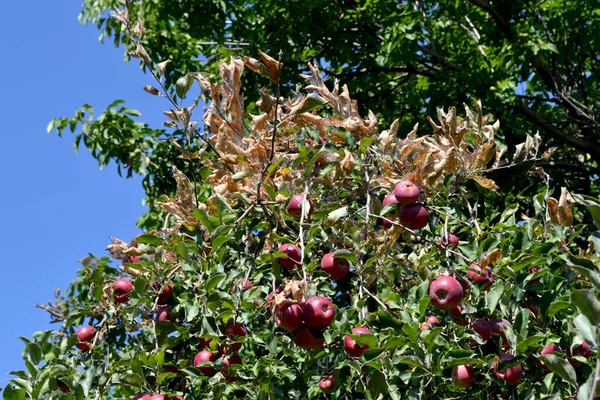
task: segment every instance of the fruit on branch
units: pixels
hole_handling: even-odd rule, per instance
[[[152,396],[153,395],[147,394],[141,394],[133,397],[132,400],[150,400]]]
[[[165,396],[161,394],[157,394],[150,397],[149,400],[168,400]]]
[[[532,285],[539,282],[541,278],[542,277],[539,277],[531,279],[528,282],[529,285]],[[530,274],[533,274],[539,271],[539,268],[537,267],[533,267],[529,269]]]
[[[128,293],[133,289],[133,285],[130,281],[123,279],[119,279],[113,283],[114,295],[114,299],[116,303],[127,303],[130,299]]]
[[[500,364],[497,360],[494,363],[494,371],[497,378],[511,385],[516,385],[520,380],[522,376],[522,368],[521,364],[517,364],[513,366],[504,369],[500,369]],[[499,362],[508,362],[514,359],[513,355],[507,353],[498,355]]]
[[[406,205],[401,208],[399,214],[400,219],[400,223],[404,226],[410,229],[415,230],[424,228],[428,223],[428,213],[425,207],[421,204],[415,204]]]
[[[311,330],[307,326],[303,326],[294,332],[294,343],[299,347],[306,349],[315,349],[323,347],[325,343],[325,339],[317,339]]]
[[[330,300],[321,296],[314,296],[307,300],[303,308],[303,319],[305,323],[309,328],[324,329],[330,325],[334,318],[335,314],[335,310]]]
[[[457,306],[461,301],[464,295],[463,289],[459,282],[453,276],[440,276],[430,284],[429,295],[431,298],[431,305],[438,309],[446,311],[450,310]]]
[[[237,340],[237,337],[246,336],[246,331],[243,325],[239,323],[230,322],[226,325],[225,332],[226,336],[232,340]],[[230,348],[234,351],[239,351],[243,343],[233,343]]]
[[[164,289],[160,293],[159,297],[158,298],[158,304],[165,304],[172,298],[173,298],[174,293],[173,292],[174,286],[171,282],[170,284],[166,285]],[[159,288],[160,290],[160,286],[159,284]]]
[[[361,346],[349,335],[344,336],[344,346],[347,352],[351,356],[356,357],[360,357],[370,347],[365,343]],[[361,327],[357,327],[352,329],[352,334],[358,335],[367,334],[373,333],[367,328]]]
[[[398,203],[402,205],[409,205],[415,203],[418,199],[420,195],[421,190],[415,184],[408,180],[403,180],[396,184],[394,191],[394,195]]]
[[[83,326],[78,329],[76,333],[76,335],[80,342],[92,342],[96,333],[96,329],[92,326],[87,325],[89,326]]]
[[[482,269],[480,265],[473,263],[469,267],[467,273],[467,277],[476,283],[483,286],[481,290],[488,290],[491,286],[494,280],[493,276],[494,276],[492,269],[488,266]]]
[[[462,312],[463,311],[462,307],[459,305],[450,310],[450,312],[454,323],[460,326],[465,326],[469,323],[465,317]]]
[[[207,350],[202,350],[196,354],[193,361],[194,366],[198,368],[204,375],[211,376],[215,375],[216,372],[213,366],[205,365],[201,366],[200,364],[206,362],[214,363],[217,359],[217,355]]]
[[[529,301],[526,301],[522,304],[533,313],[536,318],[539,317],[539,312],[540,310],[538,306],[530,303]]]
[[[501,336],[502,338],[501,348],[507,348],[509,344],[505,333],[503,327],[502,329],[502,325],[504,325],[512,328],[512,324],[508,321],[507,320],[502,318],[503,319],[494,319],[490,321],[490,326],[493,334],[497,334]]]
[[[443,251],[446,247],[450,249],[455,249],[459,246],[459,241],[458,237],[453,234],[449,233],[447,238],[444,236],[440,237],[439,242],[439,249]]]
[[[292,244],[282,244],[277,250],[286,254],[284,256],[277,259],[280,266],[281,267],[289,271],[293,270],[295,268],[301,269],[301,265],[302,255],[300,248]]]
[[[592,353],[590,345],[584,340],[581,344],[568,351],[570,357],[575,356],[580,356],[588,359],[591,357]],[[574,366],[579,366],[583,363],[573,358],[569,358],[569,362]]]
[[[421,324],[421,330],[423,331],[427,330],[431,330],[432,328],[437,327],[440,323],[439,319],[435,316],[434,315],[430,315],[426,320],[426,321]]]
[[[171,307],[167,306],[163,306],[157,310],[155,318],[157,322],[163,322],[170,321],[171,317]]]
[[[212,342],[212,338],[199,338],[198,341],[198,348],[202,349],[206,349],[211,347],[210,346]]]
[[[283,329],[289,331],[293,331],[299,328],[302,324],[303,309],[300,305],[296,304],[285,304],[280,306],[278,312],[276,312],[275,319],[276,323]]]
[[[481,319],[476,319],[471,325],[471,329],[472,329],[478,334],[479,334],[484,342],[487,342],[491,337],[492,333],[492,329],[489,322],[485,320],[480,318]]]
[[[475,382],[476,378],[473,367],[467,363],[463,365],[457,365],[453,367],[452,374],[452,381],[454,385],[458,388],[464,389],[469,387]]]
[[[234,353],[224,358],[223,358],[221,371],[223,375],[228,376],[229,374],[229,367],[232,365],[242,365],[243,363],[241,358],[238,353]],[[234,382],[238,379],[237,378],[236,376],[229,376],[228,379],[229,382]]]
[[[328,253],[323,256],[321,263],[321,267],[324,271],[330,275],[331,279],[336,281],[342,279],[349,273],[350,269],[350,265],[347,259],[339,258],[334,257],[334,253]]]
[[[333,393],[336,389],[336,381],[333,375],[328,375],[330,376],[322,376],[319,382],[319,388],[325,393],[330,394],[328,393]]]
[[[543,347],[539,352],[540,355],[545,355],[549,354],[562,353],[562,349],[558,345],[554,343],[550,343]],[[549,371],[549,368],[538,360],[538,363],[544,370]]]
[[[302,209],[304,204],[305,218],[310,216],[314,210],[314,206],[312,201],[308,195],[306,197],[306,201],[304,201],[304,193],[296,194],[290,199],[287,207],[287,211],[290,215],[295,217],[299,219],[301,218]]]
[[[383,207],[386,207],[387,205],[394,204],[398,204],[398,201],[393,193],[386,195],[384,199],[383,200]],[[381,223],[382,227],[386,229],[389,229],[393,224],[386,220],[381,219]],[[390,219],[394,219],[398,217],[399,215],[399,208],[395,213],[386,215],[385,218]]]
[[[70,388],[64,381],[57,377],[56,382],[57,387],[61,392],[66,393],[70,393],[71,389]]]
[[[238,287],[239,288],[240,288],[242,293],[248,290],[253,286],[251,281],[244,277],[241,281],[236,282],[236,283],[230,292],[235,293]]]

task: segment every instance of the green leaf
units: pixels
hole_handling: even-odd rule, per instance
[[[595,225],[597,229],[600,229],[600,200],[586,195],[572,194],[573,198],[579,203],[587,207],[588,210],[592,216]]]
[[[494,312],[500,299],[504,293],[505,288],[504,285],[497,285],[492,288],[488,293],[487,300],[487,307],[490,313],[490,314]]]
[[[318,109],[322,107],[328,103],[326,100],[319,95],[315,93],[309,93],[303,100],[296,105],[292,107],[290,111],[290,115],[299,114]]]
[[[4,387],[3,394],[3,400],[25,400],[26,398],[26,391],[11,384],[7,385],[9,386]]]
[[[384,374],[379,371],[375,371],[371,376],[367,385],[368,390],[373,399],[378,399],[382,395],[388,394],[388,387],[386,379]]]
[[[148,234],[143,234],[132,240],[136,243],[140,243],[145,244],[154,245],[158,246],[162,244],[162,240],[158,237],[154,235]]]
[[[549,369],[564,380],[568,382],[573,386],[577,387],[577,378],[576,373],[572,365],[567,361],[553,354],[546,354],[544,355],[540,355],[539,358]]]
[[[311,176],[313,167],[316,162],[322,154],[326,153],[328,151],[319,151],[306,163],[305,172],[304,170],[304,175],[307,179]]]
[[[345,218],[348,214],[348,208],[346,207],[342,207],[330,212],[327,216],[327,222],[332,223],[338,222],[337,221],[341,218]]]
[[[571,300],[588,319],[592,323],[597,326],[600,324],[600,303],[592,292],[588,290],[574,290],[571,295]]]
[[[591,324],[588,318],[584,314],[580,314],[572,320],[578,332],[582,337],[590,342],[596,346],[597,344],[596,335],[597,337],[597,328]]]
[[[339,249],[334,252],[334,258],[341,258],[347,260],[351,263],[356,265],[356,256],[352,251],[345,249]]]
[[[569,266],[574,269],[582,275],[600,291],[600,273],[594,263],[589,260],[576,257],[572,256],[563,257]]]

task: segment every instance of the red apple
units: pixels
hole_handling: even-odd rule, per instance
[[[402,207],[399,214],[400,219],[400,223],[404,226],[410,229],[415,230],[423,228],[428,225],[428,213],[425,207],[421,204],[410,204]]]
[[[198,347],[201,349],[205,349],[210,348],[210,347],[212,340],[211,338],[199,338],[198,341]]]
[[[297,329],[301,326],[302,322],[303,310],[301,306],[297,304],[286,304],[281,306],[275,316],[275,320],[278,325],[284,330],[293,331]]]
[[[361,346],[350,336],[346,335],[344,339],[344,345],[346,350],[348,354],[354,357],[360,357],[370,347],[366,343]],[[367,328],[361,327],[357,327],[352,329],[352,334],[359,335],[373,333]]]
[[[76,335],[80,342],[89,342],[93,341],[94,336],[96,332],[96,329],[92,326],[82,326],[77,330]]]
[[[75,344],[76,347],[83,352],[89,352],[91,349],[91,344],[90,344],[86,342],[80,342]]]
[[[328,376],[322,376],[319,382],[319,387],[323,392],[328,394],[334,392],[336,389],[336,384],[335,386],[336,381],[332,374]]]
[[[506,382],[511,385],[516,385],[520,380],[522,376],[522,368],[521,364],[517,364],[511,367],[509,367],[503,370],[498,370],[499,366],[499,362],[495,360],[494,365],[494,371],[497,378]],[[502,362],[506,362],[510,361],[514,359],[513,355],[507,353],[502,354],[498,355],[498,359]]]
[[[240,288],[242,292],[244,292],[248,290],[253,286],[251,282],[246,278],[244,278],[240,281],[236,282],[236,283],[232,289],[231,292],[234,294],[238,287]]]
[[[491,338],[492,333],[492,329],[489,322],[483,319],[476,319],[471,325],[471,329],[473,329],[476,333],[480,335],[483,341],[486,342]]]
[[[556,344],[554,343],[550,343],[542,348],[539,352],[540,355],[554,354],[558,352],[558,353],[562,353],[563,352],[561,348]],[[538,361],[538,363],[544,370],[549,371],[549,368],[542,363]]]
[[[345,259],[341,258],[334,258],[334,253],[328,253],[323,256],[321,263],[321,267],[324,271],[330,275],[331,279],[336,281],[344,278],[348,274],[350,270],[350,266],[349,262]]]
[[[534,285],[532,284],[538,283],[541,278],[542,277],[536,277],[538,278],[530,279],[528,282],[529,285]],[[537,267],[533,267],[529,269],[530,274],[533,274],[539,271],[539,268]]]
[[[293,270],[295,268],[301,269],[301,264],[302,254],[300,248],[292,244],[282,244],[277,250],[286,254],[286,255],[277,259],[278,262],[281,267],[289,271]]]
[[[322,339],[320,340],[316,338],[309,328],[304,326],[296,330],[294,336],[294,341],[296,345],[302,348],[307,349],[315,349],[323,347],[326,342]]]
[[[440,250],[444,250],[447,247],[451,249],[455,249],[458,247],[459,241],[458,237],[453,234],[449,233],[447,238],[444,236],[440,237],[439,242],[439,246]]]
[[[539,307],[526,301],[522,304],[533,313],[536,318],[539,317]]]
[[[155,320],[158,322],[163,322],[170,321],[171,317],[171,308],[167,306],[162,306],[164,307],[159,308],[156,313]]]
[[[497,334],[501,336],[502,338],[502,342],[501,347],[503,348],[507,348],[509,344],[503,329],[500,325],[504,325],[512,328],[512,324],[508,321],[505,319],[494,319],[490,321],[490,326],[493,334]]]
[[[168,302],[173,296],[174,295],[173,290],[174,286],[171,282],[170,284],[166,285],[164,289],[160,294],[158,300],[158,304],[164,304]]]
[[[149,394],[141,394],[133,397],[132,400],[150,400],[152,396]]]
[[[398,201],[393,193],[390,194],[386,195],[384,199],[383,200],[383,207],[384,207],[390,204],[398,204]],[[381,219],[381,224],[385,229],[389,229],[393,224],[386,220]],[[398,217],[399,215],[399,208],[395,213],[386,215],[385,218],[390,219],[394,219]]]
[[[164,395],[160,394],[156,394],[158,395],[154,395],[149,398],[149,400],[164,400],[166,399]]]
[[[223,359],[222,364],[221,372],[226,376],[228,375],[229,367],[232,365],[242,365],[242,362],[243,364],[241,357],[236,353],[234,353]],[[236,376],[229,376],[228,381],[230,382],[234,382],[238,379],[237,378]]]
[[[64,393],[70,393],[71,390],[69,386],[63,381],[59,378],[57,378],[56,381],[57,388]]]
[[[439,319],[435,316],[434,315],[430,315],[426,320],[426,321],[421,324],[421,329],[422,331],[429,330],[439,325],[440,323]]]
[[[463,311],[462,307],[459,305],[450,310],[450,311],[452,318],[452,319],[456,325],[462,326],[466,326],[468,323],[467,319],[465,317],[462,312]]]
[[[457,365],[453,367],[452,374],[452,381],[454,385],[458,388],[464,389],[470,387],[475,381],[476,377],[472,366],[468,364],[462,365]]]
[[[206,350],[202,350],[195,355],[193,362],[194,366],[198,368],[204,375],[211,376],[215,375],[216,371],[212,366],[199,366],[201,363],[206,362],[214,363],[217,359],[217,356],[211,352]]]
[[[230,322],[226,325],[225,332],[226,336],[235,341],[237,337],[242,336],[246,336],[246,331],[243,325],[239,323],[234,323]],[[230,348],[234,351],[239,351],[243,343],[233,343]]]
[[[334,318],[335,314],[335,310],[330,300],[321,296],[314,296],[307,300],[303,308],[303,319],[307,326],[311,328],[324,329],[330,325]]]
[[[115,281],[113,285],[114,291],[114,298],[116,303],[127,303],[130,299],[128,293],[132,290],[133,286],[131,282],[123,279],[118,279],[120,280]]]
[[[429,295],[431,298],[431,305],[436,308],[445,311],[450,310],[458,305],[461,301],[464,295],[463,289],[459,282],[453,276],[440,276],[430,284]]]
[[[584,340],[581,344],[575,347],[570,351],[568,352],[570,356],[581,356],[587,359],[589,359],[590,358],[592,353],[590,345]],[[569,362],[574,366],[579,366],[583,363],[573,358],[569,358]]]
[[[300,219],[303,206],[304,194],[296,194],[291,198],[287,207],[287,210],[289,214]],[[314,210],[314,206],[312,201],[308,195],[306,197],[306,201],[304,204],[305,214],[305,218],[311,215]]]
[[[469,267],[467,273],[467,277],[475,282],[475,283],[483,285],[482,290],[488,290],[491,286],[494,280],[493,276],[494,276],[492,269],[489,267],[485,267],[483,270],[480,265],[473,263]]]
[[[402,205],[409,205],[415,203],[418,199],[420,195],[420,190],[415,184],[408,180],[403,180],[396,184],[394,191],[394,195],[398,203]]]

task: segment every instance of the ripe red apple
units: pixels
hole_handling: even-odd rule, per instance
[[[322,376],[319,382],[319,387],[323,392],[328,394],[334,392],[336,389],[336,381],[332,374],[328,376]]]
[[[462,307],[459,305],[450,310],[450,311],[452,318],[452,319],[456,325],[462,326],[466,326],[468,323],[467,319],[465,317],[462,312],[463,311]]]
[[[561,348],[556,344],[554,343],[550,343],[542,348],[539,352],[540,355],[553,354],[558,353],[556,352],[561,353],[563,352]],[[538,363],[544,370],[549,371],[549,368],[538,360]]]
[[[206,365],[204,366],[200,366],[201,363],[206,362],[214,363],[217,359],[217,356],[211,352],[206,350],[202,350],[195,355],[193,362],[194,366],[198,368],[204,375],[211,376],[215,375],[216,371],[215,371],[214,367]]]
[[[296,330],[294,336],[294,341],[296,345],[302,348],[307,349],[315,349],[323,347],[325,343],[324,339],[317,339],[308,327],[303,326]]]
[[[398,204],[398,201],[393,193],[386,195],[383,200],[383,207],[384,207],[390,204]],[[381,224],[385,229],[389,229],[393,224],[386,220],[381,219]],[[399,215],[399,209],[393,214],[387,214],[385,217],[388,219],[394,219],[398,217]]]
[[[418,199],[420,195],[420,190],[415,184],[408,180],[403,180],[396,184],[394,191],[394,195],[398,203],[402,205],[409,205],[415,203]]]
[[[452,381],[454,385],[458,388],[464,389],[470,387],[475,381],[476,377],[472,366],[468,364],[462,365],[457,365],[453,367],[452,374]]]
[[[160,394],[157,394],[152,396],[148,399],[151,400],[164,400],[166,399],[164,395]]]
[[[483,285],[482,290],[488,290],[491,286],[494,280],[493,276],[494,276],[492,269],[489,267],[485,267],[483,270],[480,265],[473,263],[469,267],[467,273],[467,277],[472,280],[476,283]]]
[[[450,310],[458,305],[461,301],[464,295],[463,289],[459,282],[453,276],[440,276],[430,284],[429,295],[431,298],[431,305],[436,308],[445,311]]]
[[[289,214],[297,218],[301,218],[302,206],[303,206],[304,194],[296,194],[291,198],[287,207],[287,210]],[[306,202],[304,203],[305,211],[305,218],[310,216],[314,210],[314,206],[312,201],[308,195],[306,197]]]
[[[348,354],[354,357],[360,357],[370,347],[366,343],[361,346],[350,336],[346,335],[344,339],[344,345],[346,350]],[[352,334],[359,335],[373,333],[367,328],[361,327],[357,327],[352,329]]]
[[[421,324],[421,329],[422,331],[429,330],[439,325],[440,323],[439,319],[435,316],[434,315],[430,315],[426,320],[426,321]]]
[[[350,266],[349,262],[345,259],[341,258],[334,258],[334,253],[328,253],[323,256],[321,263],[321,267],[324,271],[330,275],[331,279],[336,281],[344,278],[348,274],[350,270]]]
[[[173,290],[174,286],[171,282],[170,284],[166,285],[164,289],[160,294],[158,300],[158,304],[164,304],[168,302],[173,296],[174,295]]]
[[[303,308],[303,319],[307,326],[311,328],[322,329],[327,328],[333,320],[335,315],[335,310],[330,300],[321,296],[314,296],[307,300]]]
[[[573,348],[572,351],[568,351],[570,357],[571,356],[581,356],[587,359],[591,358],[591,354],[592,354],[590,345],[584,340],[581,344]],[[573,358],[569,358],[569,362],[574,366],[579,366],[583,363]]]
[[[212,344],[212,339],[210,338],[199,338],[198,341],[198,347],[201,349],[205,349],[210,348],[211,342]]]
[[[133,397],[132,400],[150,400],[152,396],[149,394],[141,394]]]
[[[444,236],[440,237],[439,242],[439,250],[443,250],[447,247],[451,249],[455,249],[459,246],[459,241],[458,237],[453,234],[449,233],[447,238]]]
[[[494,319],[490,321],[490,326],[493,334],[497,334],[501,336],[502,338],[502,342],[501,347],[503,348],[507,348],[509,344],[503,329],[500,325],[505,325],[512,328],[512,324],[508,321],[505,319]]]
[[[526,301],[522,304],[533,313],[536,318],[539,317],[539,307],[527,301]]]
[[[83,326],[78,329],[76,333],[76,335],[80,342],[89,342],[93,341],[94,336],[96,332],[96,329],[92,326],[87,325],[89,326]]]
[[[226,376],[228,375],[229,367],[232,365],[242,365],[243,363],[241,358],[238,353],[233,353],[223,359],[222,364],[221,372]],[[234,382],[238,379],[237,378],[236,376],[229,376],[228,379],[229,382]]]
[[[286,255],[277,259],[279,266],[289,271],[293,270],[295,268],[301,269],[301,264],[302,254],[300,248],[292,244],[282,244],[277,250],[286,254]]]
[[[528,282],[529,285],[534,285],[532,284],[538,283],[541,278],[542,277],[537,277],[539,278],[530,279]],[[530,274],[533,274],[539,271],[539,268],[537,267],[533,267],[529,269]]]
[[[240,288],[242,292],[244,292],[248,290],[253,286],[251,282],[246,278],[245,277],[240,281],[236,282],[236,283],[232,289],[231,292],[234,294],[238,287]]]
[[[246,331],[243,325],[239,323],[234,323],[230,322],[226,325],[225,332],[226,336],[233,340],[240,336],[246,336]],[[233,343],[230,348],[234,351],[239,351],[243,343]]]
[[[486,342],[491,338],[492,333],[492,329],[489,322],[485,320],[480,318],[481,319],[476,319],[471,325],[471,329],[473,329],[476,333],[480,335],[483,341]]]
[[[521,364],[517,364],[511,367],[509,367],[503,370],[498,370],[499,366],[499,362],[495,360],[494,365],[494,371],[497,378],[506,382],[511,385],[517,384],[520,380],[522,376],[522,368]],[[502,362],[506,362],[510,361],[514,359],[513,355],[507,353],[502,354],[498,355],[498,359]]]
[[[286,304],[281,306],[275,316],[275,320],[278,325],[284,330],[293,331],[297,329],[301,326],[302,322],[303,310],[301,306],[297,304]]]
[[[156,311],[155,320],[158,322],[163,322],[170,321],[171,319],[171,307],[167,306],[163,306]]]
[[[80,350],[83,352],[89,352],[91,349],[91,344],[86,342],[77,342],[75,346]]]
[[[401,208],[399,215],[400,219],[400,223],[404,226],[410,229],[415,230],[423,228],[428,225],[428,212],[425,207],[421,204],[414,204],[406,205]]]
[[[114,299],[116,303],[127,303],[130,299],[128,293],[133,289],[133,285],[130,281],[122,279],[118,279],[120,280],[115,281],[113,285],[114,291]]]
[[[66,393],[70,393],[71,389],[70,388],[64,381],[57,377],[56,382],[57,387],[61,392]]]

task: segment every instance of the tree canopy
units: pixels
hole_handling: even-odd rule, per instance
[[[110,19],[97,20],[155,79],[144,88],[153,100],[165,102],[165,128],[158,131],[136,120],[138,113],[117,101],[96,119],[87,104],[72,118],[56,118],[48,128],[73,132],[102,164],[117,160],[123,172],[143,174],[151,211],[141,222],[148,229],[136,238],[111,238],[107,257],[86,256],[72,285],[43,307],[60,327],[25,338],[24,365],[3,391],[3,399],[116,399],[157,400],[238,398],[493,399],[592,399],[597,395],[600,370],[598,353],[600,314],[600,200],[579,191],[579,182],[557,188],[553,169],[546,166],[558,156],[568,164],[576,148],[545,149],[556,138],[515,127],[522,141],[508,144],[504,121],[484,111],[490,106],[469,92],[461,106],[439,106],[429,116],[424,102],[411,122],[399,108],[396,114],[388,108],[401,87],[377,99],[355,86],[368,77],[347,63],[321,53],[312,53],[329,72],[324,74],[316,61],[293,69],[294,30],[288,25],[290,47],[274,53],[258,50],[243,57],[229,57],[238,50],[210,45],[212,59],[202,70],[194,30],[210,36],[222,24],[229,33],[238,22],[263,24],[262,13],[279,11],[324,32],[328,21],[362,45],[370,43],[367,33],[361,42],[351,22],[383,21],[395,12],[399,22],[445,14],[466,17],[467,27],[502,23],[505,16],[489,4],[477,1],[445,10],[422,2],[393,7],[391,3],[343,4],[291,3],[284,8],[268,3],[212,3],[201,9],[185,2],[137,2],[131,3],[84,2],[84,16],[100,19],[107,7],[118,6]],[[450,66],[424,62],[409,67],[434,71],[437,79],[408,72],[401,81],[419,80],[412,93],[435,93],[433,81],[450,90],[460,90]],[[398,35],[414,35],[422,57],[433,49],[426,36],[436,28],[418,25]],[[326,79],[336,71],[354,77],[346,83]],[[463,57],[490,54],[483,44]],[[368,109],[355,99],[351,86],[364,96]],[[464,63],[464,57],[439,59],[439,63]],[[379,41],[389,27],[383,23],[374,36]],[[503,173],[521,173],[523,178],[507,180]],[[502,100],[488,98],[503,114]],[[160,53],[170,40],[172,54]],[[555,106],[548,113],[567,112]],[[584,158],[578,165],[593,168]],[[432,26],[445,20],[431,18]],[[546,57],[542,45],[536,54]]]

